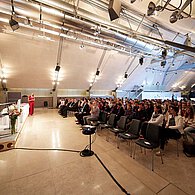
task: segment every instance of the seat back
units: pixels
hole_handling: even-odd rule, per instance
[[[155,124],[148,123],[146,131],[146,139],[152,143],[158,146],[159,146],[160,140],[160,126],[154,125]]]
[[[126,126],[127,116],[121,116],[117,123],[117,128],[120,129],[125,130]]]
[[[136,119],[132,119],[132,122],[131,122],[129,127],[127,131],[129,132],[127,133],[131,133],[138,136],[140,131],[140,129],[141,121]]]
[[[99,120],[102,122],[106,123],[107,121],[107,113],[103,111],[100,112]]]
[[[112,125],[110,126],[114,127],[115,119],[116,118],[116,114],[111,114],[108,120],[108,125]]]

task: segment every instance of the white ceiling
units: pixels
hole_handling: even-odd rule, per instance
[[[151,90],[158,87],[169,91],[175,83],[179,86],[188,85],[195,82],[193,69],[186,69],[178,70],[180,66],[187,62],[193,64],[195,55],[191,52],[184,52],[177,48],[172,47],[161,42],[157,42],[153,40],[144,38],[143,42],[137,41],[131,39],[132,34],[140,25],[129,18],[125,19],[121,18],[112,22],[109,19],[108,12],[88,4],[95,2],[104,5],[108,4],[107,0],[101,1],[96,0],[90,1],[80,0],[78,6],[77,14],[80,25],[78,28],[71,23],[65,18],[65,27],[69,28],[69,32],[64,34],[64,38],[61,57],[59,81],[58,89],[88,89],[95,75],[97,69],[99,66],[100,74],[97,81],[93,83],[92,90],[110,90],[117,89],[131,90],[137,86],[142,86]],[[60,0],[52,1],[36,0],[38,1],[15,0],[14,3],[17,17],[13,17],[20,23],[20,28],[13,33],[8,23],[11,12],[10,2],[6,0],[0,1],[0,47],[1,69],[3,69],[3,75],[7,80],[7,88],[52,88],[52,84],[55,67],[57,64],[57,60],[60,26],[62,23],[63,15],[59,10],[67,11],[67,15],[74,15],[75,11],[71,6],[59,7],[62,5],[77,5],[77,1],[64,1]],[[152,17],[145,17],[143,22],[136,33],[143,33],[159,39],[178,42],[183,44],[185,40],[185,34],[189,33],[189,35],[192,39],[192,47],[194,47],[195,37],[194,0],[192,18],[183,19],[173,24],[169,23],[170,11],[164,11]],[[128,1],[122,0],[123,6],[128,7],[129,13],[135,10],[136,15],[132,15],[133,18],[142,21],[142,15],[146,13],[149,0],[137,0],[133,5]],[[173,52],[183,52],[173,57],[168,57],[166,65],[164,68],[160,66],[162,48],[166,48]],[[42,22],[46,25],[39,24],[39,20],[40,14],[39,10],[40,6],[35,3],[42,2],[42,8],[44,11],[42,14]],[[154,23],[158,25],[158,29],[162,36],[159,35],[158,31],[149,29],[145,25],[153,26]],[[95,28],[101,24],[99,36],[92,35]],[[33,26],[25,25],[25,16],[29,16]],[[98,25],[90,27],[83,25],[83,17],[87,22]],[[50,10],[47,14],[44,8],[51,9],[52,5],[57,9],[55,13]],[[47,26],[46,23],[58,25],[59,29]],[[43,35],[51,38],[53,40],[48,40],[41,38],[37,35]],[[143,65],[139,65],[139,58],[144,56],[144,61]],[[118,33],[112,36],[110,32],[112,28]],[[52,33],[43,33],[44,29],[52,30]],[[128,79],[124,79],[125,71],[128,75]],[[106,30],[109,30],[109,36],[106,36]],[[177,5],[177,1],[173,1],[173,5]],[[79,48],[83,42],[84,48]],[[104,51],[105,53],[103,60],[102,58]],[[99,64],[101,58],[103,62]],[[58,34],[54,35],[55,30]],[[88,34],[85,36],[81,33]],[[103,48],[107,48],[105,52]],[[124,38],[121,33],[124,33]],[[50,6],[43,6],[47,4]]]

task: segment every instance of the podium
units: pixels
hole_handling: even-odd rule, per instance
[[[89,149],[85,149],[82,151],[81,152],[81,156],[91,156],[95,153],[91,150],[91,135],[95,133],[96,129],[96,126],[87,125],[83,125],[85,126],[82,126],[82,132],[84,135],[88,135],[89,137]]]

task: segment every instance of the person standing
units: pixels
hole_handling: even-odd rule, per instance
[[[29,115],[33,115],[34,111],[34,106],[35,98],[33,93],[28,97],[29,107]]]

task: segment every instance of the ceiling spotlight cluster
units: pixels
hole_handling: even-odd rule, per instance
[[[149,16],[154,15],[155,11],[162,11],[166,9],[166,10],[173,11],[172,15],[170,17],[170,23],[174,23],[178,20],[185,18],[187,18],[191,16],[192,8],[192,1],[194,0],[186,0],[184,4],[183,5],[182,7],[182,0],[180,0],[180,4],[177,8],[173,9],[171,9],[167,8],[167,7],[171,1],[172,0],[168,0],[166,1],[164,6],[160,5],[156,5],[155,3],[151,1],[148,6],[147,15]],[[190,6],[190,10],[188,15],[185,17],[182,15],[183,11],[189,6]]]

